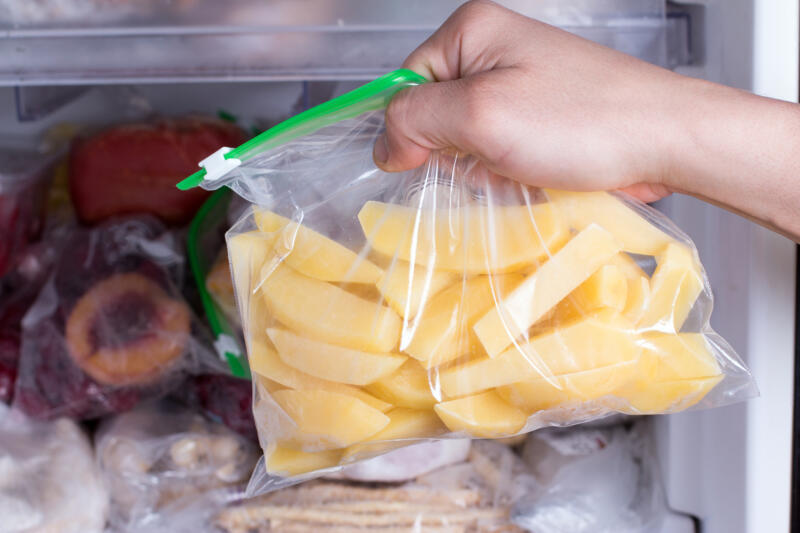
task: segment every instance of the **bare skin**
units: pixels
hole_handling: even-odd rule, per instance
[[[423,164],[432,150],[453,149],[476,156],[493,172],[530,185],[571,190],[623,190],[645,201],[653,201],[675,192],[690,194],[746,216],[796,241],[800,240],[800,106],[757,96],[746,92],[673,73],[518,14],[487,1],[472,1],[458,9],[437,32],[408,57],[404,65],[434,82],[399,92],[386,110],[386,134],[375,143],[374,159],[386,171],[408,170]]]

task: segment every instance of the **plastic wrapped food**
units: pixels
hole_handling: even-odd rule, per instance
[[[660,213],[630,198],[603,192],[578,193],[536,189],[493,175],[471,156],[434,152],[425,166],[390,176],[375,168],[371,149],[384,124],[381,109],[397,89],[425,81],[411,71],[398,71],[295,117],[234,151],[223,150],[204,161],[205,169],[180,184],[215,188],[227,185],[256,205],[227,234],[228,250],[254,384],[255,415],[265,453],[265,490],[306,473],[319,472],[426,438],[508,437],[550,425],[568,425],[617,413],[633,414],[671,413],[691,407],[712,407],[744,399],[756,392],[751,376],[731,347],[711,330],[708,321],[712,306],[711,290],[691,240]]]
[[[0,279],[14,266],[26,245],[38,237],[43,225],[44,203],[48,181],[51,177],[52,158],[33,150],[4,143],[0,149]]]
[[[57,251],[44,244],[28,247],[17,268],[8,274],[4,280],[8,289],[0,285],[0,403],[10,403],[15,387],[18,363],[21,351],[22,337],[22,321],[25,314],[32,304],[49,273]]]
[[[522,532],[510,520],[510,511],[514,502],[534,487],[536,482],[526,471],[524,463],[508,447],[494,442],[478,441],[472,443],[465,460],[426,473],[407,483],[367,484],[347,482],[315,481],[228,506],[218,514],[215,522],[222,530],[234,533],[257,530],[339,532],[422,531],[429,532]]]
[[[257,443],[258,437],[252,410],[252,384],[247,380],[217,373],[200,375],[191,377],[175,392],[180,399],[193,407],[201,410],[210,419],[221,423],[237,433]]]
[[[646,533],[659,530],[667,511],[655,454],[647,424],[639,423],[628,429],[621,426],[603,429],[591,428],[548,429],[533,433],[525,444],[524,458],[540,485],[516,503],[512,515],[515,524],[538,533]]]
[[[73,144],[69,159],[70,192],[77,213],[82,222],[96,223],[114,216],[144,213],[153,214],[168,224],[182,224],[188,222],[208,195],[200,190],[184,195],[175,190],[174,183],[197,168],[198,160],[222,146],[242,143],[245,139],[243,132],[231,122],[204,117],[194,116],[176,119],[165,119],[149,122],[114,126],[86,138],[80,138]]]
[[[108,496],[96,465],[88,439],[74,422],[63,418],[52,422],[38,422],[30,420],[20,413],[12,411],[0,404],[0,532],[5,533],[99,533],[104,531],[108,506]]]
[[[210,371],[217,360],[206,347],[205,333],[179,293],[181,262],[173,237],[154,218],[122,219],[93,229],[76,228],[62,240],[62,250],[54,271],[23,320],[22,352],[13,404],[32,416],[43,418],[59,417],[90,418],[130,409],[142,398],[165,393],[182,381],[189,372]]]
[[[180,500],[197,499],[203,492],[228,487],[241,487],[247,480],[258,458],[257,446],[221,425],[207,421],[200,415],[171,403],[160,402],[143,406],[102,422],[96,437],[96,456],[111,496],[111,525],[123,531],[138,531],[139,525],[153,519],[162,509]]]

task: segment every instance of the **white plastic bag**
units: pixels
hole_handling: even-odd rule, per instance
[[[632,427],[547,429],[532,433],[525,444],[524,457],[540,486],[516,503],[512,515],[514,524],[537,533],[647,533],[658,530],[667,510],[648,424],[638,423]]]
[[[99,533],[104,531],[108,504],[108,495],[96,466],[88,438],[73,421],[63,418],[50,422],[39,422],[28,419],[21,413],[12,411],[0,403],[0,533]]]

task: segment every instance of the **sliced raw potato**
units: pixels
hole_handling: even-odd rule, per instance
[[[367,386],[366,390],[377,398],[383,399],[396,406],[419,409],[432,408],[436,401],[431,391],[427,372],[417,360],[409,359],[394,373]]]
[[[237,300],[241,305],[246,307],[254,298],[256,292],[263,282],[278,263],[272,251],[274,237],[257,231],[252,231],[233,236],[228,239],[227,245],[231,266],[231,274],[236,292]]]
[[[505,400],[529,413],[551,408],[571,402],[584,402],[598,399],[613,393],[621,387],[635,379],[639,368],[637,359],[556,377],[549,381],[540,377],[498,388],[497,392]]]
[[[723,379],[723,374],[704,336],[698,333],[667,334],[653,332],[644,334],[644,346],[638,379],[622,387],[614,392],[614,396],[625,402],[621,410],[635,414],[650,414],[681,410],[696,404],[718,383]]]
[[[342,459],[348,461],[373,456],[398,446],[394,443],[390,441],[407,440],[415,440],[435,437],[441,435],[447,431],[438,416],[430,409],[423,410],[402,408],[395,408],[385,414],[391,419],[388,425],[364,442],[352,446],[345,450]]]
[[[483,358],[444,370],[440,375],[442,392],[448,397],[458,397],[522,381],[545,377],[549,378],[571,374],[620,363],[635,360],[642,350],[638,345],[639,340],[630,323],[618,314],[611,311],[602,311],[515,345],[494,358]]]
[[[431,299],[411,325],[407,326],[401,346],[402,350],[423,363],[426,368],[439,365],[455,359],[470,352],[473,348],[471,329],[476,319],[494,306],[496,301],[502,301],[524,278],[519,273],[493,276],[478,276],[467,281],[452,286]],[[410,337],[407,343],[405,337]]]
[[[282,442],[286,445],[308,451],[320,451],[346,447],[365,440],[376,434],[388,424],[390,419],[380,411],[349,395],[319,390],[296,390],[286,389],[272,393],[272,398],[295,424],[290,431],[277,429],[283,435]]]
[[[612,259],[611,264],[619,268],[625,276],[627,281],[627,296],[623,314],[630,321],[635,324],[640,320],[648,304],[650,296],[650,278],[627,253],[622,252]]]
[[[306,374],[331,381],[355,385],[366,385],[391,374],[407,360],[406,356],[390,353],[372,353],[334,345],[303,337],[285,329],[269,328],[267,333],[284,363]]]
[[[597,224],[614,235],[626,252],[645,255],[656,255],[669,243],[675,240],[647,220],[642,214],[638,213],[614,195],[604,192],[571,192],[546,189],[546,194],[572,228],[581,231],[593,223]]]
[[[390,352],[399,342],[401,319],[394,311],[378,303],[365,300],[329,283],[305,276],[284,265],[278,265],[260,287],[268,309],[278,321],[304,336],[339,345],[372,352]]]
[[[288,265],[304,275],[325,281],[375,284],[382,276],[382,270],[370,261],[361,257],[353,251],[313,230],[270,211],[254,209],[255,220],[261,232],[274,235],[274,253]]]
[[[409,319],[414,317],[418,312],[421,306],[429,302],[431,298],[442,290],[460,280],[462,276],[456,273],[439,271],[404,261],[398,260],[389,266],[376,285],[390,306],[402,316]]]
[[[341,450],[329,450],[317,452],[308,452],[284,446],[277,445],[269,454],[265,454],[265,466],[268,473],[285,477],[299,475],[314,471],[335,467],[339,464],[342,454]]]
[[[454,432],[464,432],[474,437],[481,438],[494,438],[512,435],[522,429],[526,421],[526,416],[523,411],[507,403],[493,391],[440,403],[435,406],[436,413],[450,430]]]
[[[683,244],[675,242],[670,244],[656,257],[657,265],[650,282],[650,296],[647,307],[637,325],[641,328],[655,329],[661,331],[675,333],[679,332],[703,288],[703,278],[691,249]]]
[[[277,352],[265,342],[251,339],[248,345],[248,354],[250,367],[253,373],[264,377],[285,387],[297,390],[319,390],[348,395],[353,397],[380,411],[385,412],[392,408],[392,405],[365,392],[359,388],[314,377],[299,371],[283,362]],[[271,393],[274,388],[266,387]]]
[[[559,211],[547,203],[524,206],[473,206],[449,209],[420,210],[416,208],[370,201],[363,206],[358,216],[368,242],[378,252],[410,262],[460,274],[471,274],[512,271],[538,262],[563,243],[569,236],[568,229],[559,216]]]
[[[592,224],[585,228],[524,281],[506,297],[500,300],[479,319],[474,327],[475,333],[490,357],[495,357],[503,351],[575,289],[620,251],[620,245],[612,235],[597,225]]]
[[[602,266],[559,304],[559,310],[556,316],[560,321],[569,321],[600,309],[612,309],[620,312],[624,310],[627,302],[628,281],[619,267],[609,264]]]

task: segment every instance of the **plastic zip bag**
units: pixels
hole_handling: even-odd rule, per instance
[[[179,186],[230,187],[255,205],[227,234],[228,250],[254,384],[254,412],[265,454],[263,482],[253,490],[269,489],[422,439],[458,437],[507,437],[545,426],[565,426],[617,413],[652,414],[723,405],[755,395],[753,379],[732,348],[709,327],[712,293],[692,241],[658,211],[623,195],[539,190],[491,174],[470,155],[436,152],[423,167],[399,174],[384,174],[372,164],[372,145],[384,126],[382,109],[396,91],[425,81],[411,71],[397,71],[287,121],[238,148],[221,150],[200,163],[204,168]]]
[[[54,232],[54,245],[60,249],[55,268],[23,319],[22,348],[12,404],[34,418],[51,418],[66,416],[77,419],[88,419],[129,409],[145,398],[166,394],[191,373],[209,372],[224,368],[207,348],[208,336],[179,292],[183,267],[174,236],[152,217],[118,219],[91,229],[75,228],[63,234]]]
[[[111,525],[124,531],[135,531],[155,518],[161,511],[179,501],[200,498],[203,493],[224,488],[243,488],[258,457],[255,445],[220,425],[206,421],[199,415],[173,404],[161,402],[141,406],[134,410],[114,417],[103,422],[95,438],[97,461],[110,492],[112,504]]]

